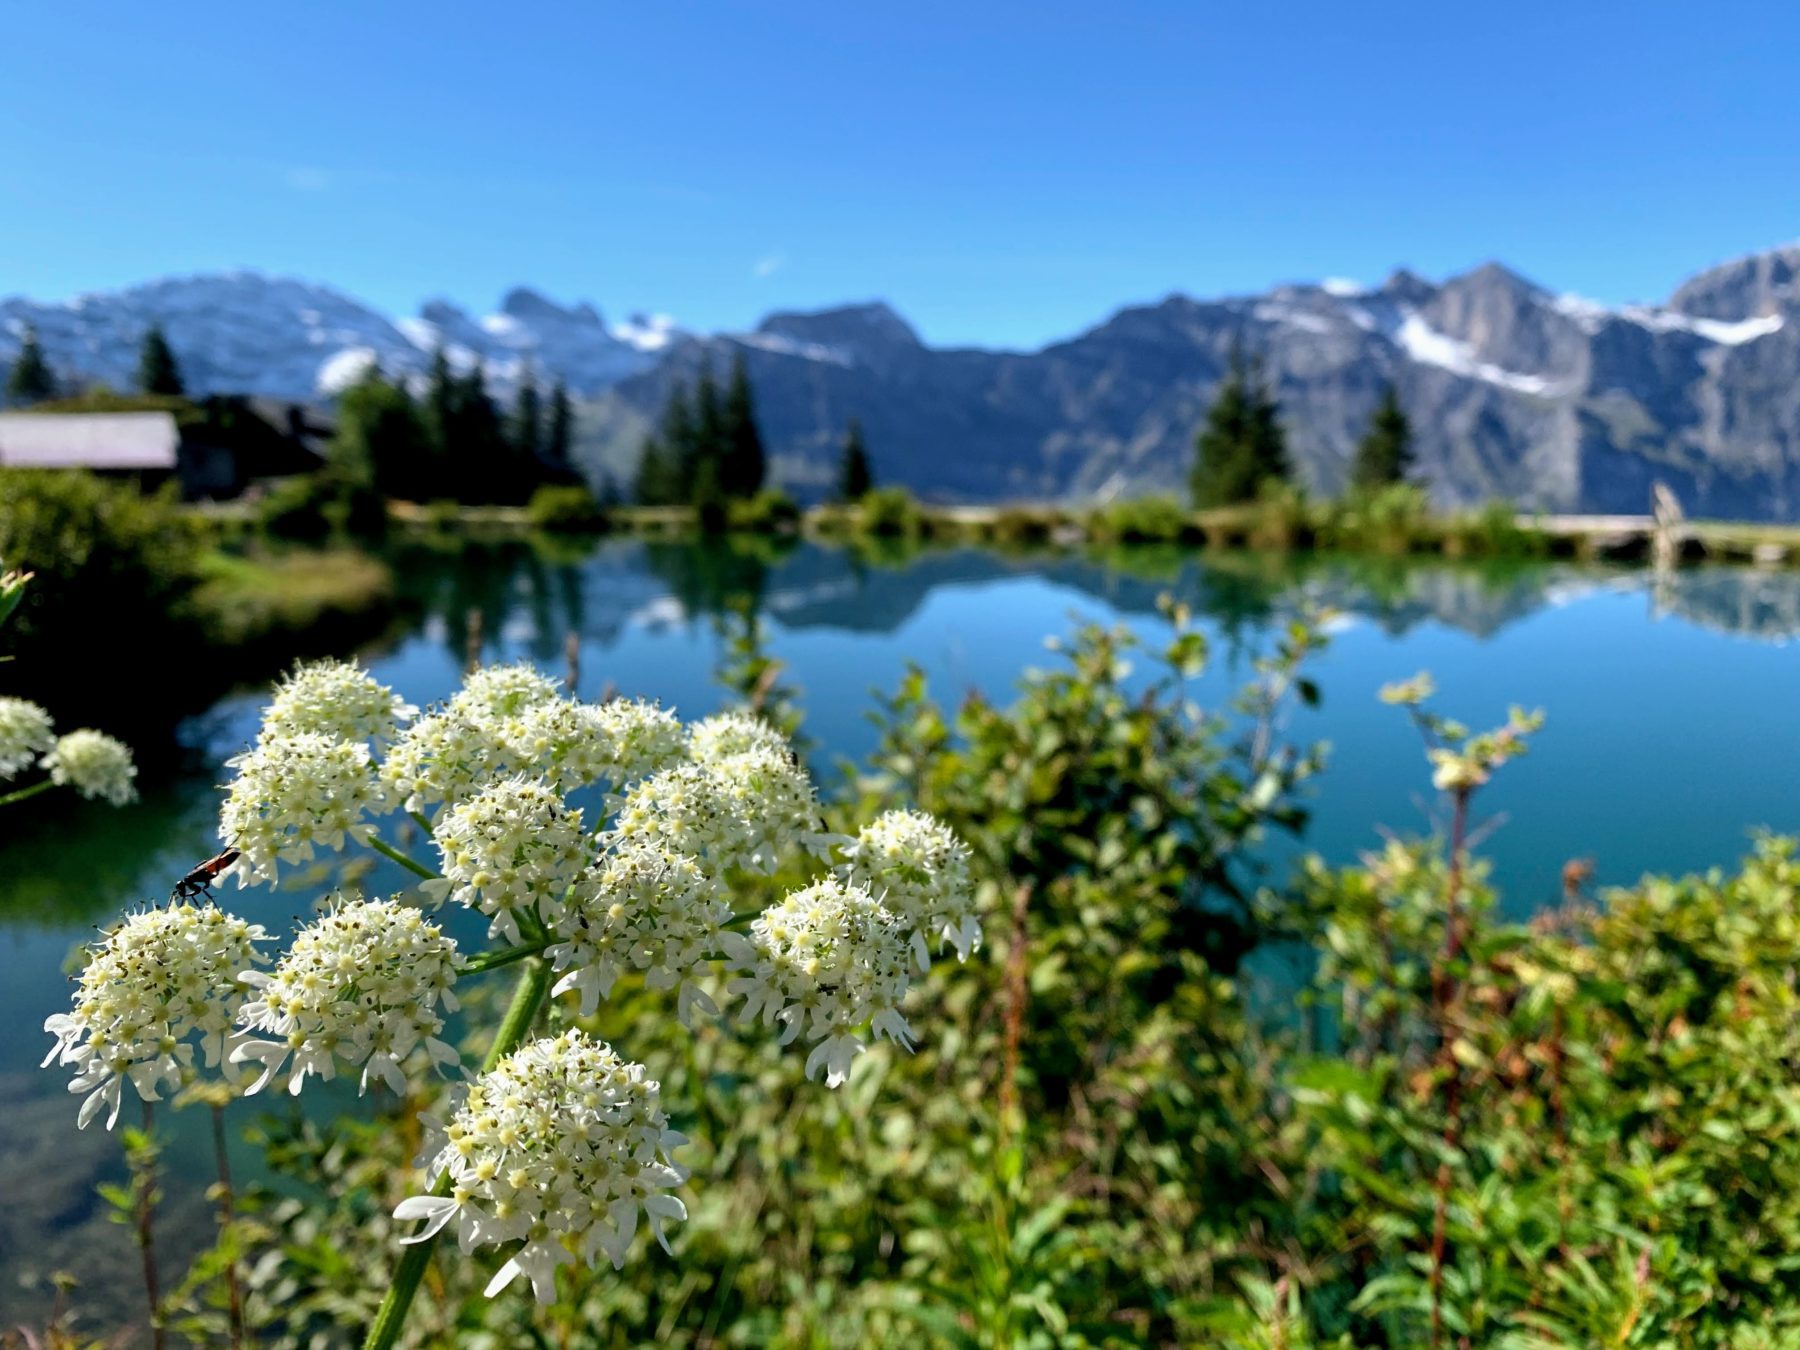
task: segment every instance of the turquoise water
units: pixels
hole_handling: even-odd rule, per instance
[[[1024,667],[1053,660],[1043,640],[1079,621],[1119,622],[1150,637],[1165,631],[1154,604],[1164,590],[1190,601],[1216,646],[1200,695],[1220,700],[1243,679],[1271,624],[1304,603],[1335,607],[1331,646],[1315,663],[1323,704],[1292,716],[1287,734],[1333,746],[1304,845],[1340,861],[1380,842],[1382,831],[1428,827],[1428,786],[1417,740],[1401,716],[1374,698],[1380,684],[1428,667],[1438,679],[1444,709],[1479,727],[1503,719],[1508,702],[1545,708],[1549,719],[1530,756],[1507,770],[1489,795],[1485,845],[1510,912],[1524,914],[1553,899],[1565,859],[1593,857],[1601,884],[1732,863],[1756,826],[1800,832],[1800,720],[1788,715],[1800,668],[1800,576],[1744,570],[1694,570],[1657,582],[1648,574],[1538,564],[1506,567],[1308,562],[1145,553],[1108,561],[943,551],[879,563],[821,547],[702,550],[633,540],[553,553],[513,544],[399,559],[412,617],[398,636],[363,655],[379,676],[421,704],[455,687],[477,610],[483,660],[529,658],[562,675],[568,634],[578,635],[580,694],[648,694],[695,716],[724,701],[713,675],[746,609],[759,613],[768,648],[800,690],[824,785],[838,756],[859,756],[874,743],[871,690],[893,688],[906,662],[919,663],[939,697],[953,703],[971,688],[1002,696]],[[43,1313],[47,1272],[62,1266],[83,1277],[85,1306],[131,1308],[130,1247],[90,1199],[94,1181],[117,1174],[116,1143],[95,1128],[78,1135],[63,1075],[40,1069],[43,1017],[66,1006],[68,953],[131,904],[162,896],[189,865],[216,850],[214,824],[223,760],[254,734],[259,698],[249,694],[228,698],[184,729],[190,765],[125,811],[69,805],[0,822],[0,1112],[0,1326]],[[228,902],[277,929],[309,903],[302,893],[228,892]],[[173,1131],[171,1168],[178,1179],[203,1169],[197,1120]],[[170,1183],[170,1232],[204,1233],[192,1187]],[[381,871],[371,889],[401,880]]]

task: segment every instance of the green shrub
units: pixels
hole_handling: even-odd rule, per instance
[[[586,486],[580,485],[542,486],[534,492],[526,508],[527,519],[534,528],[555,532],[604,532],[609,526],[609,517]]]
[[[178,508],[172,486],[154,494],[77,471],[0,469],[0,568],[35,571],[36,579],[0,640],[17,658],[5,666],[7,692],[39,699],[65,721],[128,731],[136,714],[148,713],[142,691],[162,679],[178,680],[180,668],[207,655],[190,648],[192,634],[185,622],[187,604],[198,581],[207,528]]]
[[[1282,550],[1304,547],[1314,542],[1314,522],[1303,490],[1298,485],[1270,478],[1263,483],[1251,511],[1248,540],[1254,548]]]
[[[777,488],[764,488],[751,498],[732,502],[729,507],[728,516],[730,529],[758,533],[791,533],[798,529],[801,518],[800,508],[788,494]]]
[[[1345,497],[1333,514],[1327,529],[1328,541],[1340,547],[1394,554],[1407,553],[1428,541],[1432,527],[1432,517],[1428,495],[1423,488],[1409,484],[1397,484],[1370,491],[1356,491]]]
[[[333,489],[321,475],[293,476],[274,485],[256,502],[256,516],[259,527],[272,538],[293,541],[316,541],[324,539],[331,533],[333,525],[328,509],[334,497]]]
[[[928,523],[919,502],[904,487],[890,486],[872,490],[861,499],[858,508],[858,525],[862,533],[878,537],[917,539],[928,534]]]
[[[1065,520],[1063,513],[1054,509],[1009,506],[998,510],[981,532],[986,539],[1001,546],[1024,546],[1041,544],[1050,541]]]
[[[1192,515],[1174,498],[1165,495],[1121,500],[1096,509],[1089,517],[1088,528],[1091,538],[1104,543],[1175,542],[1195,538],[1196,532]]]
[[[1460,513],[1449,518],[1443,525],[1443,550],[1450,557],[1515,557],[1538,556],[1549,550],[1544,535],[1518,526],[1514,507],[1506,501],[1493,501],[1474,512]]]

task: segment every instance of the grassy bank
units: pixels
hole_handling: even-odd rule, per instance
[[[277,646],[288,652],[333,650],[384,623],[396,599],[393,574],[382,560],[353,547],[337,547],[260,555],[212,552],[200,559],[201,580],[191,599],[193,615],[209,646],[244,650]]]

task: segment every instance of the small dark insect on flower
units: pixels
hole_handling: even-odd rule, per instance
[[[236,849],[227,849],[219,854],[197,865],[177,882],[171,893],[171,899],[190,899],[203,894],[210,898],[212,885],[224,871],[237,861],[241,852]]]

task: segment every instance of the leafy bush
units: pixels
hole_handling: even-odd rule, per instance
[[[1097,509],[1088,518],[1089,535],[1098,542],[1112,543],[1174,542],[1190,540],[1198,536],[1191,515],[1175,498],[1163,496],[1123,499]]]
[[[903,487],[889,486],[874,489],[862,497],[858,506],[858,526],[862,533],[877,537],[916,539],[924,537],[929,531],[928,521],[918,501]]]
[[[609,518],[587,487],[582,485],[547,486],[537,488],[526,507],[527,519],[534,528],[550,531],[601,533],[609,527]]]
[[[764,488],[748,499],[732,501],[728,513],[730,529],[758,533],[791,533],[797,531],[801,520],[801,509],[788,494],[777,488]]]
[[[1328,542],[1339,547],[1391,554],[1403,554],[1411,551],[1430,538],[1432,517],[1428,495],[1423,489],[1411,484],[1395,484],[1369,492],[1354,491],[1342,500],[1327,527]]]
[[[1540,556],[1549,550],[1545,536],[1519,526],[1514,506],[1504,501],[1494,501],[1475,512],[1458,513],[1443,523],[1443,551],[1451,557],[1519,557]]]
[[[192,659],[188,603],[199,580],[199,563],[206,544],[205,526],[179,510],[172,487],[153,494],[76,471],[0,469],[0,568],[33,571],[37,577],[0,639],[17,658],[5,667],[9,691],[48,703],[62,719],[133,729],[146,698],[138,691],[160,678],[173,683],[182,664]]]

